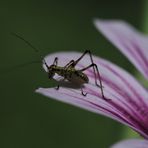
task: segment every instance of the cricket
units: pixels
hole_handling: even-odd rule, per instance
[[[99,72],[98,67],[93,61],[92,55],[90,50],[86,50],[77,60],[73,60],[69,61],[66,65],[62,67],[63,66],[58,66],[58,57],[55,57],[53,64],[49,65],[47,64],[46,60],[45,60],[42,55],[43,61],[43,65],[44,63],[48,71],[48,77],[49,79],[53,79],[54,75],[57,74],[62,77],[63,77],[63,80],[66,80],[73,84],[78,84],[80,86],[81,90],[81,94],[84,96],[88,95],[87,94],[86,92],[85,94],[82,88],[82,87],[85,83],[89,83],[89,79],[87,75],[84,73],[87,69],[92,68],[93,68],[94,75],[95,79],[95,85],[100,89],[101,93],[103,99],[106,99],[104,95],[102,82],[100,73]],[[75,68],[76,66],[82,59],[86,54],[88,54],[90,58],[91,64],[81,69],[77,69]],[[16,34],[17,33],[12,33],[12,35],[22,40],[32,48],[36,51],[34,52],[38,52],[40,51],[36,48],[29,42],[22,37]],[[59,90],[60,86],[59,85],[55,88],[58,90]],[[99,79],[99,85],[98,83],[97,79],[98,81]]]

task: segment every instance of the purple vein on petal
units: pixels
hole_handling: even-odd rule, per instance
[[[125,83],[125,87],[126,87],[131,91],[129,92],[134,92],[131,95],[127,92],[126,91],[123,86],[120,89],[120,85],[116,85],[118,84],[110,81],[106,82],[110,85],[110,83],[112,83],[111,87],[114,86],[114,89],[121,95],[120,98],[123,96],[122,100],[122,108],[123,106],[123,102],[125,99],[127,105],[126,106],[130,107],[130,111],[132,111],[132,115],[137,118],[138,116],[138,119],[136,120],[144,121],[140,123],[145,127],[147,127],[148,117],[148,102],[147,91],[145,95],[144,91],[142,94],[137,93],[140,92],[145,89],[140,89],[143,87],[139,86],[138,87],[138,82],[136,85],[136,82],[129,74],[122,71],[118,67],[118,71],[116,66],[116,69],[115,66],[112,65],[108,66],[109,64],[107,64],[104,60],[103,66],[107,68],[108,70],[114,74],[124,83]],[[101,65],[102,62],[101,63],[99,60],[98,65]],[[143,110],[145,107],[145,112],[143,112]],[[126,79],[124,78],[128,78],[128,82]],[[128,111],[128,108],[126,108],[126,111]],[[139,88],[134,88],[135,86]],[[124,75],[122,74],[123,72],[124,74]],[[145,129],[148,130],[148,128]],[[134,85],[131,84],[133,83]],[[119,98],[118,100],[120,100]],[[106,79],[107,81],[107,78]],[[145,97],[147,98],[144,98]],[[142,115],[144,116],[141,116]]]
[[[100,58],[93,56],[94,61],[98,66],[101,76],[103,82],[104,90],[105,97],[111,99],[111,101],[104,101],[101,97],[100,88],[97,87],[94,82],[94,74],[92,68],[85,71],[89,78],[90,79],[89,84],[86,84],[84,89],[88,94],[86,97],[82,96],[80,89],[76,89],[68,88],[61,87],[58,91],[53,88],[39,88],[36,92],[40,93],[48,97],[51,97],[58,100],[80,107],[96,113],[103,114],[129,126],[138,132],[146,138],[148,138],[148,95],[147,91],[142,87],[136,79],[122,69],[112,63]],[[63,66],[72,59],[76,60],[82,53],[70,52],[61,52],[52,54],[44,58],[49,65],[51,65],[55,57],[59,57],[59,66]],[[76,70],[86,66],[90,64],[90,59],[89,60],[87,56],[76,66]]]
[[[141,34],[137,31],[130,25],[122,21],[112,20],[102,20],[96,19],[94,22],[95,25],[97,29],[119,49],[122,53],[126,55],[142,74],[148,79],[148,39],[147,37]]]
[[[136,103],[136,99],[135,101],[133,100],[132,99],[128,94],[128,93],[129,92],[125,93],[127,91],[123,89],[125,88],[119,88],[119,86],[115,83],[112,82],[106,78],[103,78],[102,76],[103,82],[106,82],[109,86],[115,90],[120,94],[120,98],[115,102],[113,101],[109,103],[113,105],[112,106],[116,107],[124,116],[130,118],[129,120],[132,121],[132,125],[133,124],[138,128],[144,131],[148,132],[148,131],[147,127],[145,130],[145,128],[147,125],[148,117],[146,119],[146,123],[145,121],[145,117],[144,119],[142,115],[141,117],[141,112],[139,110],[140,107],[139,106],[137,103],[143,103],[140,105],[144,107],[142,108],[148,108],[142,101],[144,100],[138,100],[140,101]],[[122,76],[121,78],[121,75],[114,71],[116,70],[109,68],[110,67],[103,65],[105,64],[101,64],[103,63],[101,62],[100,61],[98,65],[102,65],[107,68],[112,72],[114,72],[114,74],[118,77],[126,84],[128,88],[129,84],[128,85],[125,79],[124,81]],[[132,86],[131,86],[127,89],[131,89],[130,90],[135,92],[136,93],[135,97],[137,97],[137,100],[140,96],[134,91],[136,90],[132,90]],[[141,122],[139,125],[139,120],[144,122]],[[124,101],[125,99],[126,101],[126,102]],[[116,97],[115,95],[114,98]],[[147,116],[146,114],[145,115]]]

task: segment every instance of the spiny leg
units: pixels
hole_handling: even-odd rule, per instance
[[[92,55],[90,51],[91,50],[87,50],[76,60],[75,61],[71,60],[68,64],[71,64],[68,66],[71,67],[69,66],[74,67],[75,67],[82,58],[88,53],[90,57],[91,61],[91,63],[95,63],[93,61]],[[71,62],[72,63],[70,63],[70,62]]]
[[[65,67],[67,68],[72,67],[74,68],[83,57],[88,53],[90,57],[91,63],[95,63],[93,61],[92,55],[90,51],[91,50],[86,50],[78,59],[74,61],[75,60],[71,60],[69,63],[64,66]],[[95,69],[94,70],[95,72]]]
[[[96,64],[93,63],[88,66],[80,70],[80,71],[84,71],[92,67],[93,67],[95,79],[95,83],[97,87],[98,86],[101,90],[101,93],[103,98],[106,99],[103,92],[103,87],[100,74],[98,68]],[[97,76],[98,74],[98,77],[100,85],[97,83]],[[97,71],[97,74],[96,73]]]
[[[98,76],[98,77],[100,85],[98,85],[97,80],[97,75],[95,81],[95,82],[98,87],[100,87],[102,95],[103,98],[106,99],[104,95],[102,82],[100,73],[96,64],[94,64],[94,68],[95,66],[94,70],[95,68]],[[96,75],[96,74],[95,73],[95,75]]]

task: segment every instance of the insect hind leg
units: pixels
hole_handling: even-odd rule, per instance
[[[102,82],[100,74],[98,68],[96,64],[93,63],[88,66],[80,70],[80,71],[84,71],[92,67],[93,67],[95,79],[95,83],[97,87],[98,86],[101,90],[101,94],[103,99],[106,99],[104,95]],[[100,85],[99,85],[97,81],[97,77],[98,77]]]
[[[82,58],[87,54],[89,54],[91,61],[91,63],[95,63],[93,61],[92,55],[90,51],[91,50],[86,50],[79,58],[71,63],[71,66],[74,67],[75,67]]]
[[[64,66],[64,68],[74,67],[72,68],[74,68],[83,57],[88,53],[89,53],[92,64],[93,62],[92,56],[90,50],[86,50],[78,59],[74,61],[75,60],[71,60],[69,63]]]

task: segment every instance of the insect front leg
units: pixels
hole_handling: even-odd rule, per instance
[[[105,99],[106,99],[104,95],[102,82],[100,74],[98,68],[96,64],[93,63],[88,66],[80,70],[80,71],[84,71],[92,67],[93,67],[94,71],[95,81],[96,86],[98,86],[101,90],[102,98]],[[97,77],[98,77],[100,85],[97,83]]]
[[[53,64],[54,65],[56,65],[57,67],[58,63],[58,57],[55,57]]]
[[[54,88],[57,90],[59,90],[60,86],[59,84]],[[66,79],[65,78],[61,81],[65,81]]]
[[[44,63],[47,69],[49,69],[49,67],[45,59],[43,59],[43,63]]]

